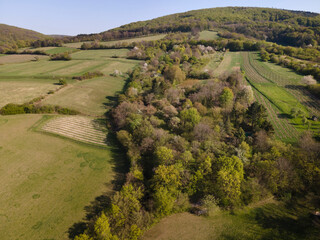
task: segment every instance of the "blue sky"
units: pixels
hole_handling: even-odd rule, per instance
[[[158,0],[154,1],[150,0],[77,0],[0,0],[0,23],[11,25],[34,30],[46,34],[59,34],[74,35],[82,33],[95,33],[100,32],[132,22],[150,19],[174,13],[198,9],[206,8],[230,6],[242,6],[269,7],[285,9],[310,11],[320,13],[320,0],[236,0]]]

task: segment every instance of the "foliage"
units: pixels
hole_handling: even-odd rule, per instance
[[[63,53],[60,53],[54,54],[50,56],[50,60],[54,61],[59,60],[67,61],[71,60],[71,55],[67,52]]]
[[[0,109],[0,113],[3,115],[7,115],[24,114],[32,113],[36,114],[43,113],[56,113],[66,115],[76,115],[80,113],[78,111],[58,106],[44,105],[36,105],[32,103],[18,104],[9,103]]]
[[[101,72],[99,71],[95,71],[93,72],[87,72],[80,76],[75,76],[71,78],[73,79],[82,80],[95,78],[96,77],[100,77],[105,75]]]

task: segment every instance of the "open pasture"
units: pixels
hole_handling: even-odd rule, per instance
[[[73,224],[82,220],[88,212],[84,208],[89,205],[97,196],[112,191],[111,181],[114,177],[113,166],[121,161],[121,157],[110,147],[103,148],[85,144],[43,133],[33,131],[33,125],[45,124],[46,116],[38,115],[18,115],[14,116],[0,116],[0,179],[1,183],[0,198],[0,240],[25,239],[41,240],[46,239],[67,239],[69,229]]]
[[[54,84],[58,80],[49,79],[45,79],[23,78],[16,78],[12,79],[8,78],[9,79],[0,79],[0,108],[9,103],[13,103],[20,104],[30,101],[35,98],[41,96],[45,95],[51,90],[55,90],[60,86]]]
[[[199,40],[217,40],[215,39],[219,38],[218,33],[214,31],[209,31],[208,30],[200,32],[200,35]]]
[[[49,57],[47,56],[41,55],[23,54],[13,54],[11,55],[4,55],[0,56],[0,65],[4,64],[8,64],[17,63],[26,62],[35,61],[37,56],[38,59],[49,59]]]
[[[107,130],[104,122],[100,122],[91,118],[82,116],[66,116],[62,117],[57,117],[50,120],[45,123],[41,128],[43,131],[59,135],[79,141],[83,142],[97,145],[102,146],[107,146],[107,139],[106,141],[107,134]]]
[[[99,43],[107,46],[111,46],[117,44],[125,43],[129,43],[145,41],[152,41],[159,40],[165,37],[167,35],[165,34],[160,34],[156,35],[146,36],[134,38],[121,40],[109,41],[105,42],[101,42]],[[74,48],[80,48],[81,46],[84,42],[79,42],[75,43],[70,43],[64,44],[64,46]]]

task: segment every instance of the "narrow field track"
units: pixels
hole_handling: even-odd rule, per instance
[[[87,143],[95,144],[103,146],[107,146],[106,137],[107,133],[106,128],[99,123],[95,120],[91,118],[80,116],[66,116],[54,118],[48,121],[42,128],[43,131],[53,133],[59,135],[79,141]]]

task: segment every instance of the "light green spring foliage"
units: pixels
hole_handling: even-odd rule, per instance
[[[201,117],[196,108],[192,107],[191,108],[182,110],[180,113],[180,118],[182,122],[182,126],[185,131],[189,131],[193,129],[195,125],[199,123],[201,118]]]
[[[75,237],[74,240],[95,240],[88,235],[89,234],[84,233],[82,234],[81,234]]]
[[[182,166],[175,164],[176,165],[164,166],[166,165],[161,165],[155,170],[155,174],[153,178],[153,187],[156,191],[159,187],[166,187],[166,188],[171,190],[172,191],[176,191],[181,185],[180,179],[181,181],[180,171],[182,170]]]
[[[176,202],[176,197],[165,187],[161,187],[156,190],[154,195],[153,196],[154,203],[154,207],[156,210],[156,216],[160,218],[168,215],[171,213],[174,206],[175,200]]]
[[[94,227],[94,229],[96,236],[97,240],[115,240],[119,238],[113,236],[110,229],[109,220],[107,216],[103,213],[102,213],[100,217],[96,220]]]
[[[240,199],[241,190],[240,189],[242,180],[244,176],[243,165],[242,161],[236,156],[228,157],[224,156],[219,158],[217,162],[218,167],[216,183],[215,184],[217,195],[221,201],[222,205],[231,205],[238,202]]]
[[[157,148],[155,152],[155,156],[159,164],[168,164],[172,162],[173,160],[173,154],[172,150],[166,147],[162,146],[161,146]]]
[[[219,98],[221,106],[226,108],[231,106],[233,101],[234,95],[231,89],[227,87],[225,87],[222,92],[222,93]]]

